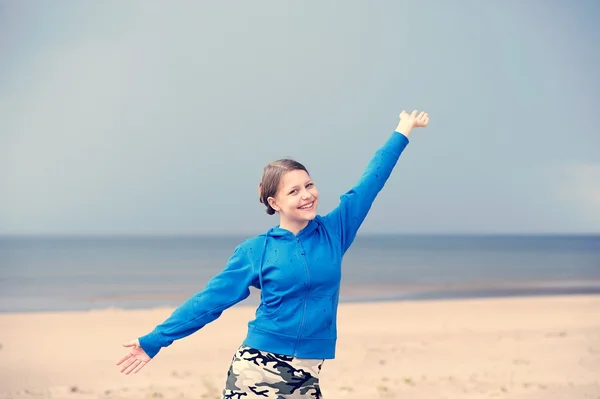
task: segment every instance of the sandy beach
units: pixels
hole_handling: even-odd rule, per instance
[[[547,297],[410,302],[360,303],[342,304],[339,311],[339,334],[337,359],[325,362],[321,377],[321,384],[325,398],[544,398],[600,398],[600,296]],[[254,308],[239,306],[228,310],[216,321],[193,335],[166,348],[137,375],[122,375],[115,363],[126,351],[120,344],[149,330],[168,315],[172,309],[132,310],[112,309],[84,312],[0,314],[0,398],[165,398],[219,398],[231,357],[245,335],[246,324],[253,316]]]

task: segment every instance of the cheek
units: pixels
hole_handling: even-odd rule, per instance
[[[319,191],[315,188],[314,188],[310,190],[311,195],[317,199],[319,196]]]

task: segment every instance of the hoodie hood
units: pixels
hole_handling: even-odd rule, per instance
[[[274,237],[292,240],[306,236],[310,234],[318,227],[318,223],[315,218],[309,221],[307,225],[295,235],[288,230],[281,228],[279,225],[271,228],[265,234],[265,240],[269,237]]]

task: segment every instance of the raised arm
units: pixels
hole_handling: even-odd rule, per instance
[[[410,115],[405,111],[401,112],[398,126],[384,145],[377,150],[358,182],[347,192],[341,196],[339,205],[324,217],[328,225],[333,227],[340,240],[343,252],[347,251],[354,239],[358,230],[365,219],[376,197],[384,186],[404,149],[409,142],[408,138],[413,128],[428,126],[429,116],[424,112],[419,113],[415,110]]]
[[[258,286],[258,276],[255,272],[251,261],[242,247],[238,246],[228,261],[224,270],[210,280],[202,291],[191,297],[179,307],[162,323],[156,326],[152,332],[139,338],[138,341],[139,345],[149,358],[153,358],[163,347],[167,347],[175,340],[188,336],[219,317],[224,310],[248,297],[250,293],[249,286]]]

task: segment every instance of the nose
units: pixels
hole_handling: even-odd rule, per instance
[[[304,199],[308,199],[312,198],[312,196],[307,190],[303,190],[302,194],[302,198]]]

